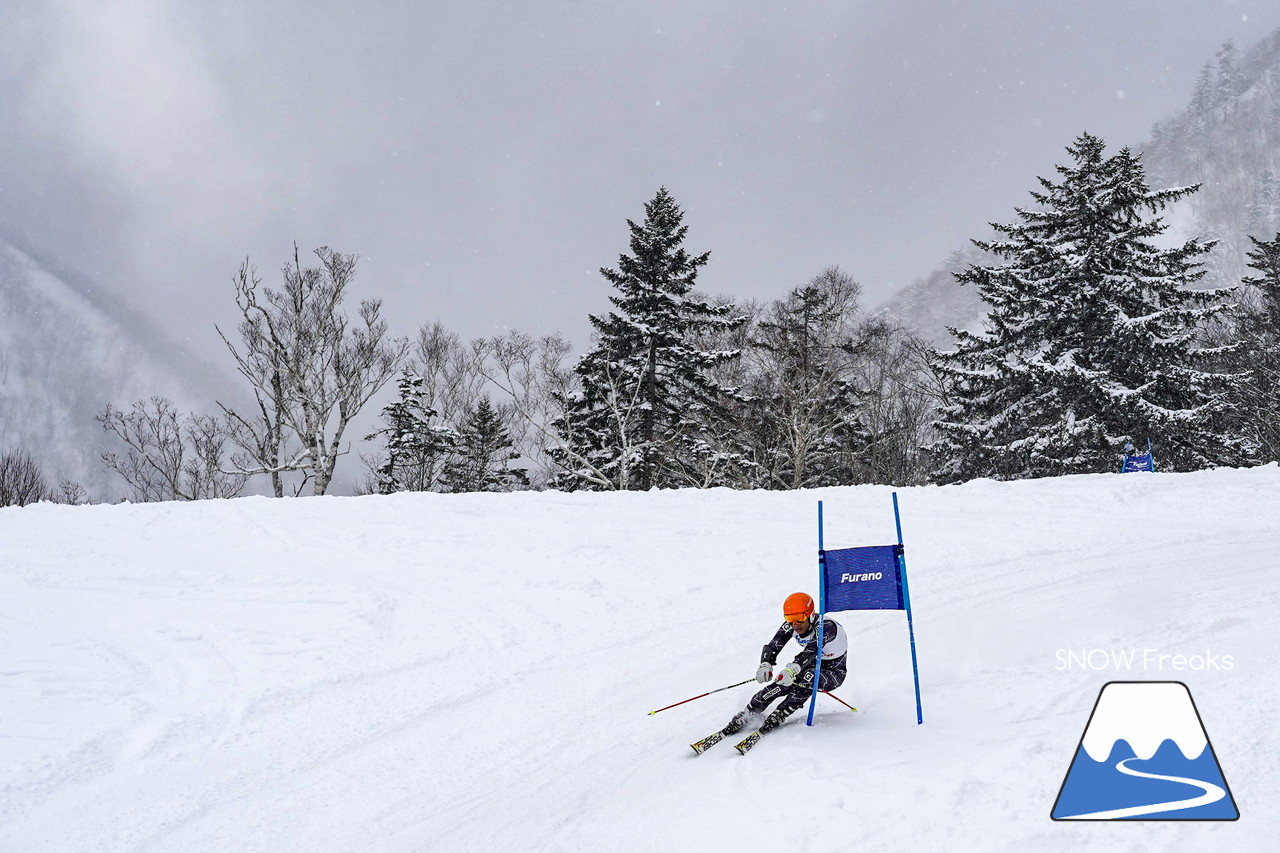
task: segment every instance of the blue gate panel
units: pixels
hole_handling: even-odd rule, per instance
[[[843,549],[823,552],[826,612],[849,610],[905,610],[900,572],[902,545],[889,545]]]

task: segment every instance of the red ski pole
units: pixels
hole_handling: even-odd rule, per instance
[[[741,682],[704,693],[676,703],[648,712],[651,715],[695,700],[715,693],[720,692],[755,681],[755,678],[750,678]]]
[[[856,712],[856,708],[850,705],[832,693],[828,691],[821,691],[826,695],[834,699],[841,704],[850,709],[851,712]]]

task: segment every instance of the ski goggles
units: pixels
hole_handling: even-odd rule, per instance
[[[802,614],[796,615],[786,614],[785,618],[789,623],[796,624],[802,623],[811,619],[811,615],[807,614]]]

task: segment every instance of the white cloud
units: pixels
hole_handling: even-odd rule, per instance
[[[144,203],[137,206],[140,215],[180,226],[194,226],[228,210],[251,211],[266,191],[269,172],[240,131],[233,108],[198,38],[184,27],[164,3],[106,0],[92,3],[63,2],[49,6],[40,26],[46,38],[27,92],[26,108],[42,129],[70,155]]]

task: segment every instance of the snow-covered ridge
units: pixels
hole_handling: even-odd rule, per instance
[[[215,409],[212,397],[226,390],[216,372],[164,337],[163,330],[118,302],[111,294],[87,281],[73,282],[45,267],[37,258],[0,238],[0,452],[23,448],[39,462],[54,486],[61,477],[79,481],[100,497],[114,497],[109,490],[117,486],[97,458],[107,442],[94,417],[109,402],[126,409],[133,400],[166,395],[181,408]]]

